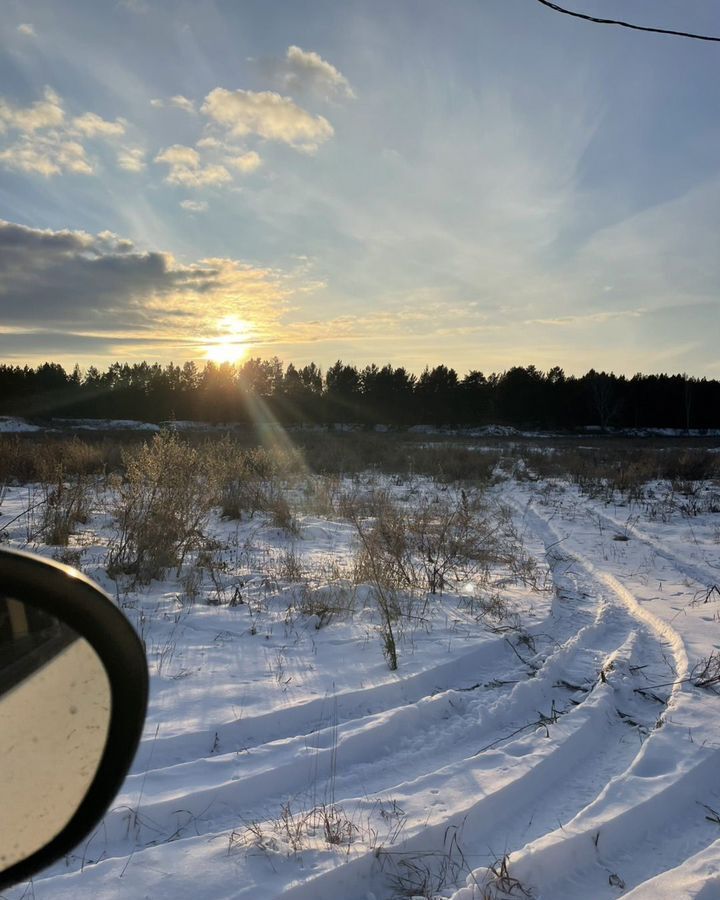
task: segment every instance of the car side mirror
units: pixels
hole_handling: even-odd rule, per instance
[[[26,879],[70,851],[96,825],[115,796],[132,762],[143,729],[148,695],[148,671],[142,644],[125,616],[99,587],[75,569],[28,554],[4,549],[0,551],[0,888]]]

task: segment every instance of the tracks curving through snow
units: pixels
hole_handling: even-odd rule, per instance
[[[543,546],[554,595],[547,615],[521,635],[495,635],[457,657],[406,676],[401,672],[365,688],[341,691],[218,725],[146,741],[114,809],[106,817],[99,837],[105,858],[95,864],[98,900],[121,900],[123,892],[112,876],[122,869],[127,890],[137,883],[153,897],[283,897],[295,900],[387,900],[408,864],[437,878],[438,895],[470,900],[492,861],[508,853],[512,873],[540,899],[616,897],[621,881],[634,897],[651,897],[651,885],[673,884],[675,870],[696,873],[716,835],[696,810],[720,795],[720,761],[716,747],[692,739],[699,715],[715,715],[714,698],[701,695],[684,681],[691,665],[681,631],[638,600],[632,571],[599,565],[585,535],[547,515],[517,487],[506,491],[516,516]],[[328,802],[344,809],[365,832],[342,849],[284,855],[261,849],[228,852],[228,836],[252,820],[268,832],[288,797],[301,809]],[[74,899],[80,872],[53,877],[53,898]],[[216,867],[200,876],[192,862],[210,853]],[[683,575],[695,577],[669,549],[661,555]],[[388,808],[401,811],[383,832],[381,820]],[[184,873],[190,886],[185,894],[172,873]],[[227,868],[237,868],[239,881],[227,880]],[[651,547],[651,539],[638,530],[636,538]],[[459,889],[461,868],[470,885]],[[128,847],[132,845],[132,866],[127,866]]]

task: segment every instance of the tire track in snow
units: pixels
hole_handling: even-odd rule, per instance
[[[136,787],[145,784],[144,814],[159,823],[168,816],[168,803],[175,808],[180,801],[190,812],[204,809],[216,798],[223,805],[243,811],[245,817],[264,812],[275,797],[278,806],[284,796],[308,794],[314,785],[333,779],[335,795],[356,797],[358,792],[371,795],[392,792],[402,771],[404,780],[424,775],[439,757],[446,763],[472,755],[480,745],[502,742],[504,735],[527,723],[527,708],[551,710],[551,700],[568,693],[553,686],[558,678],[572,670],[572,678],[590,688],[602,666],[628,638],[627,623],[607,624],[607,606],[599,608],[596,618],[551,653],[533,678],[522,680],[508,691],[498,687],[478,694],[450,690],[370,716],[361,717],[307,735],[265,744],[248,756],[231,754],[191,762],[130,778],[118,803],[130,806]],[[176,785],[189,782],[196,786],[193,792],[177,797]],[[126,826],[113,827],[111,815],[104,824],[109,835],[116,834]]]
[[[483,680],[489,681],[497,676],[498,667],[509,668],[513,663],[513,654],[503,638],[494,638],[482,643],[470,652],[407,677],[403,677],[401,672],[392,680],[365,688],[328,694],[293,706],[276,708],[266,713],[244,718],[209,729],[179,734],[155,740],[149,736],[144,737],[131,771],[135,773],[145,774],[151,755],[153,767],[160,768],[207,756],[217,735],[218,745],[240,752],[271,742],[314,733],[327,727],[329,722],[335,725],[366,715],[372,715],[420,700],[444,690],[468,688]]]
[[[393,682],[338,697],[337,725],[313,730],[333,716],[324,714],[333,698],[319,698],[296,713],[286,709],[258,718],[256,751],[268,763],[251,788],[267,810],[269,796],[292,793],[306,781],[293,754],[302,749],[306,772],[319,757],[329,770],[333,752],[333,732],[346,737],[347,758],[336,754],[336,799],[341,805],[372,802],[354,793],[353,768],[370,754],[372,733],[415,735],[418,752],[411,769],[389,755],[385,766],[378,766],[371,789],[397,797],[409,815],[406,839],[393,848],[402,853],[442,849],[447,828],[466,819],[466,833],[491,840],[503,822],[526,821],[537,806],[554,810],[569,775],[577,778],[589,762],[598,773],[597,792],[615,775],[624,770],[635,752],[624,743],[618,753],[619,735],[630,734],[615,712],[619,698],[632,693],[629,663],[645,660],[657,645],[658,635],[611,592],[610,602],[598,602],[597,579],[586,573],[587,583],[578,579],[571,559],[558,551],[549,559],[558,594],[551,616],[532,630],[550,632],[553,646],[535,676],[505,690],[488,690],[476,704],[472,693],[448,689],[432,697],[440,679],[436,669],[417,674],[405,695],[403,685]],[[167,783],[153,785],[153,771],[148,776],[142,811],[163,826],[174,821],[172,812],[189,807],[199,813],[213,796],[226,808],[216,808],[211,832],[136,851],[133,864],[167,872],[199,841],[227,843],[228,828],[239,824],[238,809],[247,814],[242,791],[250,785],[229,781],[221,772],[232,755],[194,761],[207,767],[207,791],[173,793],[173,786],[186,783],[181,767],[193,765],[192,753],[207,757],[209,742],[174,747],[189,761],[166,771]],[[285,896],[305,900],[365,899],[368,886],[383,888],[384,879],[373,852],[354,858],[355,850],[346,857],[327,859],[328,871],[286,891],[288,884],[312,873],[296,869],[274,894],[263,883],[236,885],[230,896]],[[515,739],[505,737],[496,748],[472,758],[479,745],[470,734],[462,744],[462,732],[485,714],[487,727],[483,738],[503,737],[513,717],[541,702],[547,712],[551,697],[569,698],[568,690],[555,687],[557,679],[572,673],[595,684],[578,706],[545,731]],[[488,674],[497,675],[498,664],[519,670],[518,661],[502,639],[490,641],[460,659],[442,665],[449,685],[469,686],[487,662]],[[421,738],[431,730],[441,732],[453,720],[459,731],[423,755]],[[560,807],[564,816],[573,814],[573,804],[586,802],[565,796]],[[120,810],[109,831],[126,831],[124,813]],[[615,661],[605,683],[597,682],[597,672],[611,661]],[[128,841],[119,841],[107,851],[126,856]],[[285,752],[286,769],[279,771],[276,761]],[[263,740],[275,730],[280,736],[270,744]],[[368,714],[363,703],[382,707]],[[459,757],[446,765],[449,751]]]
[[[543,537],[547,547],[558,547],[563,544],[562,554],[592,578],[602,583],[619,599],[633,617],[648,626],[656,635],[660,642],[667,642],[673,653],[678,680],[685,678],[688,672],[689,664],[686,650],[679,632],[669,624],[652,613],[640,604],[631,592],[612,574],[596,566],[583,554],[568,549],[567,542],[571,535],[561,533],[559,529],[539,514],[529,503],[523,512],[525,516]],[[681,690],[681,686],[675,686],[672,693]]]
[[[639,653],[638,659],[646,663],[653,649],[658,660],[662,654],[661,648],[665,641],[669,641],[676,656],[676,663],[682,669],[684,648],[674,632],[658,619],[642,609],[633,596],[614,578],[592,566],[586,566],[578,556],[559,550],[561,535],[546,527],[547,523],[536,514],[533,524],[536,530],[542,533],[558,595],[569,594],[569,563],[582,572],[591,584],[602,585],[614,600],[613,615],[628,619],[631,625],[628,641],[631,653],[624,653],[620,647],[615,655],[616,663],[624,661],[627,668],[633,658],[632,649]],[[492,831],[482,824],[488,818],[495,824],[503,815],[489,803],[487,795],[469,809],[456,809],[442,819],[440,823],[414,836],[396,850],[411,854],[436,853],[441,855],[446,844],[447,829],[465,819],[465,832],[473,832],[473,844],[492,841]],[[595,720],[589,729],[593,744],[584,753],[576,754],[577,747],[568,739],[554,748],[555,763],[562,762],[559,789],[561,794],[568,771],[576,767],[584,768],[586,762],[593,759],[596,767],[598,758],[610,752],[611,742],[603,741],[604,728]],[[537,797],[533,795],[540,781],[548,781],[548,773],[538,766],[531,773],[517,776],[525,799],[508,812],[508,796],[513,794],[512,781],[505,792],[500,807],[507,821],[514,820],[523,808],[537,806]],[[309,885],[297,887],[287,895],[300,900],[333,896],[335,873],[330,873]],[[609,780],[618,779],[637,755],[632,752],[629,758],[623,757],[616,769],[603,770],[603,779],[596,787],[600,796]],[[359,860],[354,866],[357,870],[355,877],[371,878],[372,866],[366,861],[364,870]],[[339,875],[344,894],[349,888],[348,878]],[[532,744],[532,738],[524,740],[520,757],[524,756],[528,743]],[[605,712],[610,716],[615,712],[616,698],[612,698],[612,713],[608,707]],[[502,771],[502,764],[493,760],[494,772]],[[567,718],[579,716],[584,703]],[[363,892],[351,892],[348,897],[361,897]],[[422,796],[423,791],[415,790],[410,796]],[[514,746],[514,742],[505,747],[505,753]],[[525,687],[527,683],[518,686],[515,691]],[[639,643],[638,635],[644,636]],[[450,774],[444,769],[443,776]]]
[[[265,813],[273,796],[279,804],[284,796],[308,793],[311,784],[329,779],[333,766],[336,796],[355,796],[360,787],[364,794],[386,793],[396,787],[398,770],[407,778],[423,776],[439,757],[446,763],[464,758],[486,743],[502,743],[505,734],[527,724],[527,704],[550,710],[552,698],[565,692],[554,689],[554,681],[574,667],[572,678],[590,687],[604,662],[628,639],[628,622],[607,627],[607,606],[598,606],[589,594],[569,612],[556,603],[554,616],[535,627],[544,630],[553,617],[556,635],[565,638],[543,662],[536,676],[514,687],[484,709],[499,692],[490,690],[477,702],[466,693],[450,690],[408,704],[325,728],[314,733],[258,746],[252,759],[231,754],[186,763],[130,778],[115,814],[105,818],[105,831],[109,840],[118,840],[127,829],[127,808],[132,805],[134,788],[144,783],[143,817],[154,823],[172,822],[172,812],[180,806],[196,816],[214,804],[216,817],[221,808],[228,820],[240,810],[247,816]],[[497,674],[497,649],[501,648],[516,670],[508,674],[517,675],[517,658],[503,641],[492,641],[485,649],[484,667]],[[463,669],[468,660],[477,661],[479,650],[442,669]],[[574,589],[568,578],[555,567],[553,573],[568,594]],[[186,783],[198,786],[192,793],[177,795],[176,785]],[[428,748],[428,733],[439,737],[434,747]],[[596,618],[575,632],[580,622],[588,620],[594,611]],[[437,674],[430,671],[420,675],[437,681]]]
[[[439,825],[424,829],[397,848],[398,852],[423,852],[424,848],[435,846],[438,838],[452,822],[463,817],[477,826],[480,821],[497,822],[500,812],[507,813],[509,805],[519,802],[521,808],[533,792],[544,792],[555,777],[565,779],[568,771],[590,759],[617,757],[617,731],[619,727],[614,702],[600,706],[602,713],[599,721],[597,714],[576,730],[584,735],[581,742],[573,730],[571,737],[555,746],[544,761],[529,768],[529,774],[518,776],[524,758],[532,755],[533,738],[506,743],[505,750],[494,751],[475,762],[465,760],[456,765],[429,772],[393,791],[393,796],[410,809],[414,798],[427,798],[428,793],[447,792],[451,784],[458,781],[467,787],[469,770],[486,774],[489,767],[492,782],[503,768],[501,759],[511,760],[506,768],[514,773],[500,794],[488,790],[478,803],[442,814]],[[364,896],[350,891],[350,884],[358,878],[369,878],[373,867],[372,859],[348,863],[341,872],[333,871],[291,891],[288,896],[307,897],[331,897],[342,886],[342,896]],[[550,673],[566,670],[574,648],[582,647],[583,639],[602,629],[609,606],[600,607],[595,623],[582,629],[549,657],[545,665],[545,681],[551,683]],[[638,651],[643,660],[647,655],[645,648],[635,652],[637,636],[631,627],[635,621],[633,616],[623,616],[626,642],[605,658],[629,663]],[[534,687],[532,679],[512,689],[516,696]],[[567,578],[564,572],[558,575],[559,586],[567,591]],[[466,801],[471,792],[463,788],[455,793]],[[565,560],[558,556],[555,567],[556,572]],[[488,796],[493,796],[499,809],[493,809]],[[583,743],[583,753],[577,753],[577,743]],[[428,817],[427,810],[422,809],[420,819]],[[574,712],[569,715],[577,720],[581,713]],[[613,735],[604,741],[603,734]]]
[[[615,867],[625,863],[624,879],[629,885],[638,884],[675,864],[679,846],[681,854],[687,852],[689,828],[682,828],[679,842],[671,827],[679,820],[697,821],[697,805],[711,793],[720,791],[720,753],[714,749],[689,743],[684,724],[670,719],[645,742],[626,772],[610,780],[602,793],[565,826],[529,844],[511,858],[513,875],[528,885],[540,886],[539,897],[565,896],[581,883],[597,898],[616,896],[618,891],[607,880]],[[653,630],[658,640],[668,643],[674,656],[678,682],[673,685],[668,704],[668,714],[681,713],[691,703],[708,706],[708,716],[717,714],[711,697],[693,695],[691,686],[679,682],[688,672],[687,652],[678,632],[639,604],[628,590],[610,573],[600,570],[579,552],[572,552],[565,547],[563,551],[588,573],[610,588],[633,615]],[[566,540],[557,529],[528,506],[527,511],[533,522],[558,540]],[[695,829],[696,839],[702,845],[711,842],[713,835],[705,828]],[[465,900],[466,893],[460,891],[455,900]],[[678,745],[685,751],[678,760]]]
[[[659,556],[671,564],[677,571],[706,588],[720,581],[720,572],[716,570],[712,572],[695,563],[690,563],[673,553],[658,540],[641,529],[635,524],[628,521],[624,522],[604,510],[600,510],[597,505],[583,499],[583,505],[587,512],[601,520],[620,533],[625,532],[632,534],[633,538],[646,546]]]

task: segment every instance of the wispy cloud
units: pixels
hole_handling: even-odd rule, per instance
[[[17,26],[17,31],[22,35],[28,37],[36,37],[37,35],[35,29],[33,25],[29,23],[22,23]]]
[[[356,95],[347,78],[331,63],[324,59],[316,51],[307,51],[295,45],[290,45],[283,59],[264,59],[257,62],[261,72],[283,91],[292,94],[313,94],[324,100],[354,99]]]
[[[175,107],[189,113],[193,114],[197,112],[196,106],[194,101],[181,94],[178,94],[171,97],[167,100],[160,98],[154,98],[150,100],[150,105],[154,108],[162,109],[160,108]]]
[[[85,137],[95,137],[99,136],[108,138],[121,136],[125,133],[126,127],[126,123],[120,119],[113,121],[109,121],[104,119],[95,113],[89,112],[80,116],[74,117],[72,121],[72,129],[76,132]]]
[[[642,317],[647,310],[641,309],[634,310],[621,310],[613,311],[609,310],[583,314],[530,319],[525,320],[523,324],[531,326],[540,325],[562,327],[583,326],[591,324],[604,324],[612,320],[627,319],[636,319]]]
[[[209,205],[207,201],[201,201],[186,199],[180,202],[180,206],[187,211],[195,213],[204,212],[208,211]]]

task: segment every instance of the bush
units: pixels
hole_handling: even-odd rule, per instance
[[[66,474],[62,465],[58,464],[42,486],[44,501],[41,508],[41,520],[39,532],[47,544],[66,547],[75,525],[87,522],[90,514],[89,501],[89,484],[86,477],[79,475],[66,479]]]
[[[319,630],[330,623],[336,616],[349,615],[354,612],[355,602],[355,589],[350,583],[336,582],[313,589],[306,587],[301,593],[298,604],[298,610],[305,617],[316,617],[316,629]]]
[[[276,466],[268,453],[262,448],[249,449],[242,447],[235,441],[226,436],[219,441],[206,443],[202,449],[202,455],[207,464],[212,484],[215,500],[223,517],[233,519],[241,519],[244,513],[251,516],[266,505],[265,490],[265,482],[275,474]]]
[[[448,580],[466,579],[468,569],[487,564],[494,546],[493,531],[479,510],[477,499],[471,500],[464,490],[454,503],[440,503],[422,499],[407,513],[386,499],[378,505],[373,525],[360,527],[357,517],[353,520],[362,539],[356,566],[357,581],[378,581],[387,588],[400,589],[422,588],[433,594],[442,593]]]
[[[208,482],[206,467],[201,453],[170,432],[155,435],[151,443],[123,452],[125,478],[118,484],[115,511],[118,532],[109,554],[108,571],[112,578],[122,573],[132,575],[139,584],[162,576],[167,569],[174,566],[181,567],[187,553],[201,544],[213,499]]]

